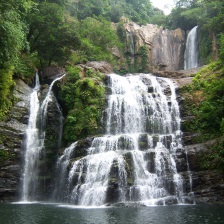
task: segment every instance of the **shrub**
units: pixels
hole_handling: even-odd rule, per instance
[[[68,69],[67,79],[66,83],[61,87],[60,95],[60,99],[63,103],[64,100],[64,109],[67,114],[64,125],[64,133],[63,135],[65,143],[70,143],[75,141],[81,138],[87,137],[89,135],[93,135],[97,133],[100,125],[100,121],[102,112],[105,102],[105,86],[102,84],[104,76],[98,72],[93,72],[91,69],[87,70],[84,77],[81,77],[80,68],[78,67],[73,68],[69,67]]]

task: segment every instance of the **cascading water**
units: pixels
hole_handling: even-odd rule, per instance
[[[33,194],[36,190],[36,186],[35,184],[37,175],[36,170],[36,158],[38,158],[40,153],[41,147],[39,147],[40,143],[39,142],[39,131],[37,127],[37,123],[38,115],[40,107],[39,103],[38,94],[40,87],[39,81],[39,77],[36,73],[36,82],[35,87],[30,97],[30,115],[29,120],[28,127],[26,131],[26,144],[25,163],[23,177],[22,199],[24,201],[28,201],[29,197],[29,195],[33,195]]]
[[[86,149],[87,155],[77,159],[75,155],[79,143],[72,144],[59,159],[57,165],[61,182],[56,183],[58,186],[55,193],[60,200],[65,199],[66,202],[87,206],[96,206],[108,203],[141,201],[147,204],[154,204],[167,203],[167,200],[171,200],[175,203],[183,203],[184,191],[182,176],[178,173],[176,162],[177,158],[176,151],[182,152],[179,109],[176,97],[174,84],[168,79],[155,77],[149,74],[132,75],[124,77],[112,74],[109,77],[110,81],[109,88],[112,94],[108,96],[108,106],[104,113],[103,121],[107,131],[104,136],[94,138],[90,147]]]
[[[195,26],[189,33],[187,37],[185,53],[184,54],[184,70],[198,67],[198,49],[197,34],[197,30],[198,26]]]
[[[55,79],[52,83],[42,104],[41,103],[38,98],[38,95],[40,90],[39,77],[36,73],[36,84],[34,89],[30,97],[30,114],[28,126],[26,133],[25,157],[24,166],[23,180],[22,187],[22,201],[30,201],[39,199],[38,190],[39,166],[40,161],[40,157],[43,157],[44,152],[45,132],[45,122],[47,111],[48,103],[52,101],[53,97],[52,92],[52,88],[55,82],[59,80],[65,76],[65,75]],[[60,120],[60,115],[59,118]]]
[[[135,52],[134,39],[133,33],[131,32],[127,32],[127,36],[130,43],[129,44],[129,49],[131,56],[134,56]]]
[[[65,74],[61,76],[53,80],[53,81],[50,86],[45,98],[42,103],[40,109],[40,122],[41,126],[40,128],[41,130],[40,137],[42,145],[42,148],[44,148],[45,134],[45,124],[47,112],[47,110],[49,102],[53,102],[52,101],[54,97],[53,92],[52,94],[52,89],[55,83],[56,82],[64,77],[67,74]],[[60,111],[59,106],[57,103],[56,106],[57,106],[59,111]],[[62,129],[61,127],[60,131]],[[59,141],[60,143],[60,138]]]
[[[127,50],[130,54],[130,65],[134,66],[135,62],[135,49],[134,36],[133,32],[128,32],[127,30],[126,34],[127,38]],[[132,69],[134,68],[129,68]]]

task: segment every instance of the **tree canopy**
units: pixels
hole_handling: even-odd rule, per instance
[[[68,63],[72,63],[76,64],[91,60],[105,60],[111,63],[114,59],[109,51],[115,46],[122,47],[122,40],[118,38],[116,30],[112,28],[111,22],[119,23],[122,17],[127,18],[139,24],[151,23],[161,25],[167,28],[181,28],[186,31],[191,29],[194,25],[199,25],[202,30],[207,33],[207,37],[201,37],[209,49],[211,44],[206,42],[209,37],[217,46],[213,45],[219,50],[222,59],[223,55],[224,5],[223,0],[176,0],[176,7],[172,10],[171,14],[167,16],[160,10],[154,7],[149,0],[52,0],[1,0],[0,5],[0,78],[2,102],[0,102],[0,106],[4,111],[10,104],[10,90],[13,85],[13,77],[19,77],[27,79],[33,76],[35,68],[40,68],[52,64],[63,66]],[[201,48],[202,54],[207,55],[208,50]]]
[[[224,24],[224,2],[221,0],[212,0],[214,1],[208,0],[176,0],[176,7],[174,8],[169,16],[169,19],[171,28],[181,28],[185,30],[189,30],[190,29],[194,26],[196,25],[200,25],[205,29],[213,30],[217,32],[218,31],[219,32],[223,30]]]

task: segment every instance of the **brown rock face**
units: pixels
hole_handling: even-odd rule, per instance
[[[174,70],[179,70],[182,66],[183,64],[184,46],[185,37],[184,39],[184,33],[185,32],[180,29],[172,30],[164,30],[160,29],[153,37],[152,59],[153,67],[157,70],[167,70],[165,71]]]
[[[147,70],[148,72],[157,71],[169,71],[173,70],[173,71],[181,69],[183,67],[185,40],[185,32],[180,29],[172,30],[163,29],[163,28],[156,25],[148,24],[144,26],[140,26],[132,22],[124,24],[124,28],[126,33],[126,45],[125,54],[130,56],[130,64],[137,64],[141,63],[142,59],[141,51],[140,50],[143,46],[147,48],[147,61],[148,59]]]
[[[103,61],[99,62],[95,61],[90,61],[92,62],[87,62],[86,67],[89,67],[95,70],[96,71],[98,71],[105,74],[109,74],[113,72],[111,65],[108,63]]]

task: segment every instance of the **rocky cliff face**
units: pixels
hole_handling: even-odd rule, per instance
[[[187,156],[189,165],[188,170],[183,170],[183,176],[187,176],[189,171],[192,179],[192,192],[194,192],[194,199],[196,204],[224,204],[224,175],[219,171],[206,169],[203,165],[203,157],[212,153],[211,150],[216,144],[218,140],[211,140],[206,142],[195,144],[195,141],[198,137],[197,133],[190,133],[183,129],[183,143]],[[196,73],[200,68],[187,71],[179,71],[178,74],[182,74],[182,77],[180,78],[174,75],[173,79],[178,85],[177,92],[179,96],[179,100],[182,122],[182,123],[195,118],[190,114],[186,113],[184,109],[185,105],[185,101],[184,97],[181,92],[181,88],[187,84],[190,84],[192,80],[191,74]]]
[[[171,71],[180,70],[183,66],[184,59],[185,39],[185,32],[180,29],[172,30],[168,30],[163,28],[156,25],[148,24],[144,26],[140,26],[132,22],[124,23],[123,29],[126,34],[125,47],[125,51],[124,53],[128,64],[132,71],[139,72],[145,71],[146,72],[162,71]],[[115,50],[114,54],[121,58],[121,60],[125,60]]]
[[[23,141],[28,122],[29,114],[29,99],[32,89],[28,86],[21,80],[16,80],[16,84],[14,92],[15,100],[16,101],[9,114],[5,121],[0,123],[0,148],[1,152],[0,161],[0,201],[9,201],[16,200],[18,197],[19,185],[22,172],[23,150]]]
[[[206,170],[206,169],[202,167],[202,160],[203,156],[207,154],[207,155],[211,153],[210,150],[211,146],[215,145],[215,140],[214,140],[199,144],[187,144],[186,143],[185,148],[188,153],[188,159],[192,177],[192,185],[194,193],[195,198],[195,202],[198,204],[223,204],[224,202],[224,176],[221,172],[214,170]]]

